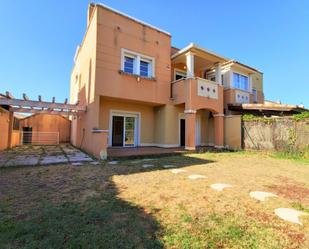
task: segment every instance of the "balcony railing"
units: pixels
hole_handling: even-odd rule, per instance
[[[188,106],[190,106],[193,108],[197,108],[210,106],[214,108],[219,110],[223,104],[223,86],[213,81],[197,77],[192,78],[186,78],[175,81],[171,83],[171,98],[175,104],[180,104],[184,103]]]

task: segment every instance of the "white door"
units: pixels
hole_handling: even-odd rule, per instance
[[[197,115],[196,118],[195,136],[195,142],[197,146],[200,146],[201,144],[201,120],[200,116]]]

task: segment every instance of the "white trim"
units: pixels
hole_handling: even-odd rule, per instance
[[[196,150],[196,147],[187,147],[186,145],[185,150]]]
[[[220,114],[213,114],[213,117],[222,117],[226,116],[222,113],[218,113]]]
[[[230,61],[230,59],[219,55],[209,50],[202,48],[197,45],[193,43],[190,43],[188,46],[178,51],[170,57],[172,58],[170,59],[173,59],[182,54],[193,48],[195,48],[204,52],[210,54],[219,58],[223,60]]]
[[[141,127],[141,113],[139,112],[134,112],[118,110],[112,110],[111,108],[109,118],[109,136],[110,138],[108,144],[109,147],[113,147],[112,144],[112,136],[113,132],[112,117],[114,116],[133,117],[137,118],[136,119],[135,126],[135,145],[130,147],[134,147],[139,146],[140,142],[140,137],[141,131],[140,133]],[[125,147],[124,144],[123,147]]]
[[[97,5],[109,10],[123,16],[128,18],[143,25],[145,25],[151,28],[161,32],[170,36],[172,35],[168,32],[162,29],[156,27],[152,25],[138,19],[130,16],[124,13],[110,7],[104,4],[100,3],[96,3],[95,5]]]
[[[134,60],[133,71],[133,75],[140,75],[140,61],[148,61],[150,65],[151,68],[149,68],[150,73],[149,74],[147,78],[155,78],[155,58],[150,56],[146,55],[136,52],[123,48],[121,48],[121,71],[124,71],[124,60],[125,56],[133,58],[135,61]],[[141,77],[145,77],[143,76],[141,76]]]
[[[174,77],[173,78],[175,82],[176,80],[176,75],[177,73],[182,76],[183,76],[183,78],[184,80],[187,76],[187,72],[184,70],[179,69],[175,68],[174,71]],[[181,80],[180,78],[179,80]]]
[[[184,113],[187,114],[194,114],[198,111],[191,109],[187,109],[189,110],[184,110]]]

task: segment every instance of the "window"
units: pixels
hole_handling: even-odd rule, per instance
[[[153,58],[133,52],[123,49],[122,50],[122,71],[129,74],[140,75],[141,77],[145,77],[149,78],[154,77],[154,58]]]
[[[14,116],[13,123],[13,130],[19,130],[20,124],[19,119],[18,119],[15,117]]]
[[[133,58],[126,56],[124,58],[124,72],[133,74],[134,70],[134,58]]]
[[[252,89],[253,97],[253,99],[254,103],[257,103],[257,90],[256,89]]]
[[[175,70],[174,75],[175,80],[180,80],[181,79],[186,78],[186,73],[181,71]]]
[[[140,61],[140,75],[144,77],[149,77],[150,75],[150,63],[147,61]]]
[[[233,87],[236,88],[247,91],[249,91],[249,80],[247,76],[239,74],[234,72],[233,75]]]

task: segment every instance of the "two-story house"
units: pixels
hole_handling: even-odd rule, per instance
[[[76,52],[71,78],[71,92],[70,101],[87,107],[87,112],[72,121],[71,138],[73,144],[97,156],[109,147],[130,147],[145,146],[176,147],[183,146],[189,150],[194,150],[197,146],[210,145],[218,147],[225,147],[224,132],[225,116],[235,114],[227,108],[229,103],[242,103],[263,102],[263,74],[256,69],[227,58],[191,43],[187,47],[180,49],[171,46],[171,35],[167,32],[101,4],[90,4],[88,11],[87,29],[83,40]]]

